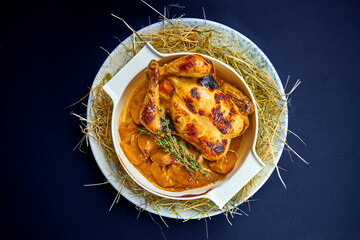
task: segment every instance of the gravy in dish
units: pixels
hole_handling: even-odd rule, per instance
[[[246,115],[251,113],[240,114],[245,120],[240,130],[241,134],[229,139],[227,149],[223,150],[221,158],[217,159],[210,154],[206,155],[206,153],[195,144],[191,144],[192,138],[183,138],[184,134],[176,131],[176,127],[172,130],[178,141],[182,141],[187,152],[191,154],[207,173],[207,177],[198,172],[190,172],[185,168],[183,164],[176,160],[171,156],[171,152],[165,152],[163,148],[157,144],[154,138],[154,130],[150,135],[139,130],[149,128],[144,123],[144,105],[152,87],[150,70],[145,70],[138,75],[133,81],[135,83],[131,89],[120,116],[119,127],[120,145],[125,155],[128,159],[138,170],[143,175],[153,184],[157,187],[169,191],[181,191],[203,187],[217,181],[224,179],[226,176],[234,167],[242,150],[243,140],[242,134],[248,126],[249,122]],[[158,108],[162,108],[164,112],[171,116],[169,112],[170,104],[177,104],[169,100],[177,89],[174,89],[175,83],[173,78],[161,77],[157,81],[159,92]],[[220,89],[220,86],[228,86],[232,92],[227,93],[220,96],[215,93],[215,102],[217,103],[222,100],[227,100],[234,104],[231,99],[232,95],[238,94],[238,90],[233,87],[217,72],[215,85]],[[237,103],[238,114],[248,110],[250,104],[248,99],[242,95],[246,106],[241,107]],[[228,130],[213,121],[220,133],[226,134]],[[190,112],[202,116],[201,110],[191,108],[185,103]],[[191,96],[198,99],[198,93],[191,89],[190,92]],[[220,112],[221,114],[215,115],[214,118],[218,119],[224,115]],[[183,83],[188,80],[182,77]],[[191,132],[185,132],[189,135],[194,134]],[[177,121],[176,117],[171,121]],[[212,147],[208,141],[207,145]],[[203,83],[196,81],[200,85]],[[182,89],[187,87],[180,86]],[[209,92],[214,91],[210,88]]]

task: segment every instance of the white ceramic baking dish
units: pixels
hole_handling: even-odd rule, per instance
[[[255,151],[255,145],[257,136],[258,124],[258,116],[257,109],[255,104],[255,112],[249,116],[250,126],[244,134],[244,145],[233,170],[229,173],[225,179],[216,183],[200,188],[178,192],[168,191],[158,188],[146,179],[126,157],[120,146],[121,141],[118,130],[119,126],[119,118],[125,102],[129,95],[131,89],[135,84],[134,80],[137,75],[147,68],[149,62],[153,59],[162,62],[167,62],[182,56],[191,54],[193,53],[185,53],[163,54],[156,51],[150,44],[146,44],[104,87],[103,88],[111,98],[114,106],[112,116],[112,136],[115,149],[120,162],[126,171],[138,185],[150,192],[159,196],[172,199],[185,200],[201,198],[207,198],[212,200],[220,209],[249,181],[266,165],[260,160]],[[204,56],[212,61],[217,72],[219,73],[239,89],[255,103],[255,100],[248,86],[238,73],[229,66],[218,60],[205,55]]]

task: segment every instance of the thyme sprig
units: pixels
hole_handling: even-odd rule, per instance
[[[162,127],[163,131],[157,130],[158,135],[154,135],[153,138],[158,145],[162,147],[164,152],[171,152],[171,156],[178,162],[183,165],[190,174],[195,181],[197,182],[194,176],[195,173],[200,173],[204,177],[210,177],[209,172],[203,169],[202,165],[195,160],[193,155],[187,152],[183,142],[182,141],[178,141],[176,137],[171,134],[170,120],[166,118],[164,114],[160,115],[162,121],[161,122]],[[139,128],[139,131],[145,133],[149,135],[151,134],[147,129],[143,128]],[[160,113],[162,111],[159,109]]]

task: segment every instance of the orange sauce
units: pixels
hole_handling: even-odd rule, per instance
[[[146,134],[139,131],[142,126],[139,120],[141,105],[147,90],[148,80],[144,71],[133,80],[137,82],[130,91],[120,116],[119,127],[119,132],[121,141],[120,145],[124,153],[131,163],[153,184],[157,187],[169,191],[181,191],[203,187],[217,181],[224,179],[232,169],[236,163],[241,151],[243,143],[242,136],[231,139],[231,144],[226,157],[218,162],[210,161],[201,158],[200,162],[203,168],[209,173],[210,177],[205,177],[198,173],[190,175],[183,166],[175,161],[168,164],[172,157],[162,151],[161,147],[151,141],[151,135],[145,136]],[[200,152],[191,146],[188,146],[194,156],[200,156]],[[218,82],[226,81],[222,78],[217,76]]]

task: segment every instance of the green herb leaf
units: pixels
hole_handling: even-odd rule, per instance
[[[160,117],[162,119],[161,124],[164,129],[163,132],[160,130],[156,130],[158,135],[154,135],[153,138],[156,142],[157,145],[161,146],[166,153],[170,152],[172,157],[178,162],[182,164],[185,168],[191,175],[197,184],[197,181],[192,173],[199,172],[203,176],[209,177],[209,175],[203,168],[200,164],[195,161],[193,155],[187,152],[185,147],[183,141],[178,141],[176,136],[171,135],[171,130],[169,126],[170,120],[166,118],[164,114],[161,114]],[[149,131],[143,128],[139,128],[139,131],[144,132],[148,134],[152,134]],[[159,112],[163,111],[159,108]]]
[[[148,129],[142,128],[138,128],[139,131],[145,133],[149,135],[150,133],[151,135],[150,131],[146,130]]]

